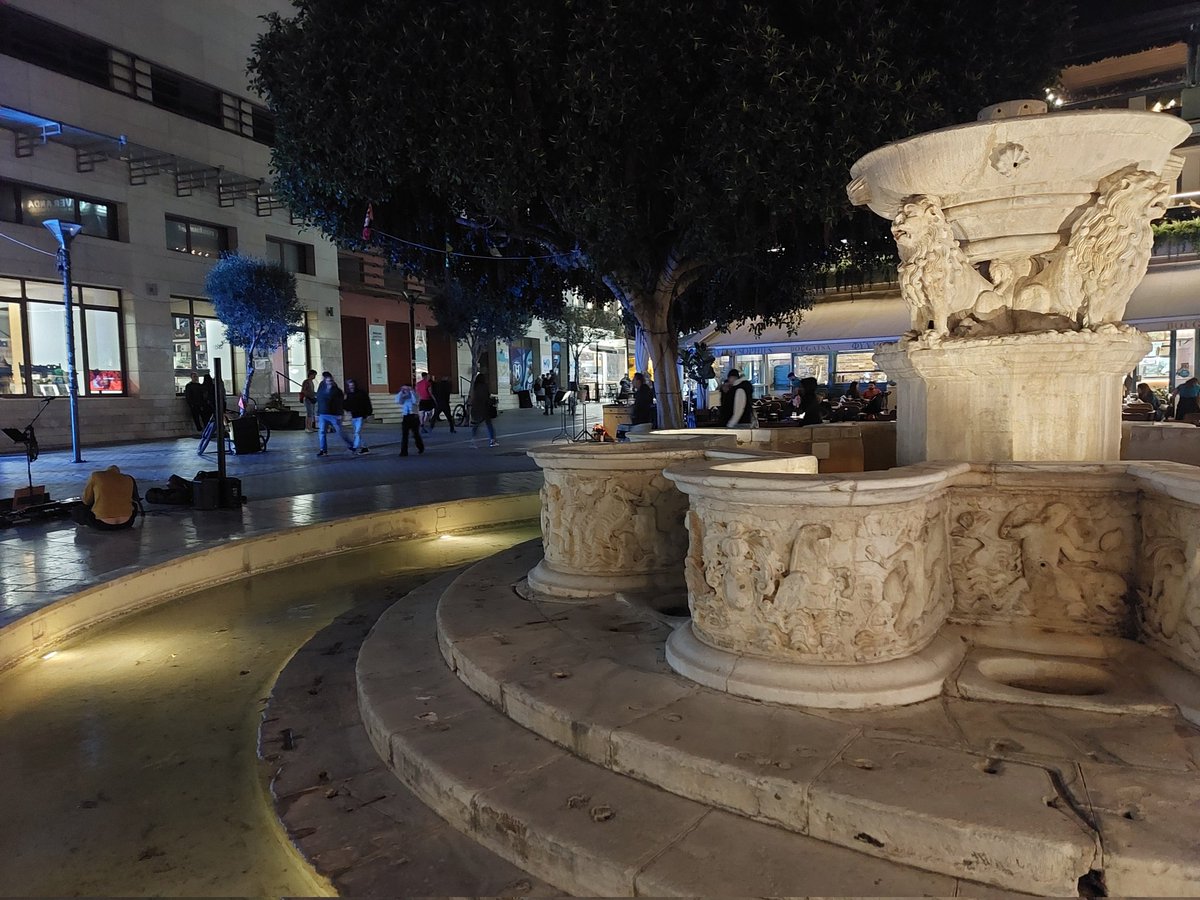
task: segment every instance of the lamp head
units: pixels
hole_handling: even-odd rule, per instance
[[[66,222],[56,219],[43,221],[43,225],[55,236],[61,246],[64,247],[81,231],[82,226],[76,223]]]

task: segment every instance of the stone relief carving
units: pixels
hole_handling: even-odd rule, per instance
[[[1143,502],[1142,527],[1142,553],[1138,591],[1138,624],[1143,636],[1160,645],[1173,658],[1200,673],[1200,553],[1194,540],[1187,539],[1200,525],[1200,510],[1162,497],[1147,496]]]
[[[951,608],[944,499],[906,508],[878,507],[860,512],[805,510],[807,521],[759,511],[718,509],[698,502],[687,517],[691,541],[686,570],[694,627],[701,639],[724,649],[811,662],[840,663],[881,661],[913,653],[931,640]]]
[[[971,622],[1021,622],[1064,631],[1104,634],[1120,633],[1128,628],[1130,585],[1133,573],[1135,513],[1120,496],[1064,494],[1061,499],[964,491],[955,493],[950,526],[951,558],[956,604],[953,619]]]
[[[949,337],[977,337],[1046,331],[1123,330],[1121,319],[1132,292],[1145,274],[1153,242],[1151,222],[1164,214],[1169,187],[1161,176],[1129,166],[1100,180],[1094,200],[1079,211],[1064,242],[1055,250],[1032,257],[1015,256],[995,258],[986,263],[987,276],[978,271],[962,250],[937,198],[917,194],[904,201],[891,226],[901,260],[898,270],[901,294],[910,308],[912,328],[906,337],[930,342]],[[1013,169],[1023,163],[1023,147],[1007,145],[991,158],[993,167]]]
[[[546,562],[562,571],[603,574],[666,570],[679,566],[687,547],[687,535],[683,525],[688,500],[660,471],[602,472],[594,476],[580,472],[547,469],[541,495],[541,520]]]

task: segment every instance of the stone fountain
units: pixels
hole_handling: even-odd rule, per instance
[[[547,446],[530,451],[543,470],[542,539],[475,565],[423,607],[399,603],[374,629],[358,661],[359,709],[381,759],[435,810],[486,846],[566,891],[582,895],[992,896],[981,884],[1039,895],[1194,896],[1200,873],[1200,559],[1200,469],[1175,463],[1118,461],[1120,383],[1148,343],[1119,319],[1148,261],[1151,220],[1161,213],[1188,126],[1166,114],[1106,111],[1046,114],[1044,105],[1027,101],[988,108],[981,121],[881,147],[855,164],[849,195],[892,220],[913,330],[877,353],[880,366],[899,382],[901,466],[857,474],[820,473],[816,457],[776,452],[754,434],[648,434],[644,443]],[[436,641],[413,624],[436,623]]]
[[[1152,246],[1151,220],[1160,217],[1183,160],[1170,151],[1192,133],[1186,122],[1166,114],[1108,110],[1047,114],[1044,102],[1018,100],[983,110],[980,122],[945,129],[889,144],[863,157],[851,168],[850,200],[890,219],[901,260],[899,279],[913,327],[900,343],[878,351],[876,360],[898,383],[901,401],[897,452],[900,465],[931,459],[1006,460],[1102,460],[1119,458],[1122,379],[1148,351],[1148,339],[1122,321],[1127,301],[1145,273]]]

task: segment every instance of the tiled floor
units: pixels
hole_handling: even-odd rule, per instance
[[[240,510],[202,511],[146,504],[147,515],[131,531],[102,533],[78,528],[68,520],[0,530],[0,627],[88,585],[216,543],[375,510],[502,493],[535,490],[542,484],[540,472],[524,450],[549,440],[561,431],[558,417],[546,418],[536,410],[511,410],[496,420],[500,447],[472,449],[469,428],[450,435],[443,424],[427,442],[426,454],[399,458],[399,426],[374,426],[368,430],[370,454],[352,457],[332,434],[329,457],[316,458],[316,436],[300,432],[275,432],[266,453],[228,458],[227,474],[240,478],[248,503]],[[190,479],[199,470],[216,469],[215,452],[198,458],[193,439],[89,448],[84,435],[84,464],[72,463],[70,450],[47,451],[33,464],[34,484],[45,484],[55,500],[79,495],[90,471],[116,463],[137,479],[142,493],[176,473]],[[0,456],[0,495],[7,496],[27,482],[24,456]]]

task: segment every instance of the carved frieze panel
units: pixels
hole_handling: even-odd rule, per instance
[[[688,506],[687,498],[658,470],[570,470],[546,468],[541,496],[541,520],[546,563],[563,572],[599,575],[678,570],[688,547],[684,521]]]
[[[1136,502],[1132,493],[1064,491],[1048,497],[1045,491],[1029,492],[963,488],[952,492],[949,533],[955,602],[953,620],[981,624],[1025,624],[1046,629],[1095,634],[1123,634],[1131,627],[1130,601],[1134,579],[1137,518]]]
[[[1200,672],[1200,553],[1195,536],[1200,525],[1200,509],[1174,500],[1156,495],[1145,495],[1142,505],[1142,538],[1137,595],[1137,617],[1142,639],[1193,671]]]
[[[857,508],[797,507],[785,510],[756,508],[695,498],[688,519],[690,545],[685,567],[695,633],[705,642],[723,649],[803,662],[836,663],[876,662],[905,656],[926,646],[946,619],[951,603],[945,498],[937,498],[894,505]]]

